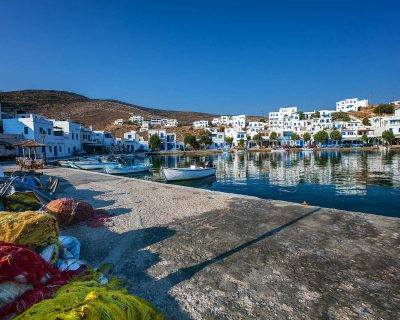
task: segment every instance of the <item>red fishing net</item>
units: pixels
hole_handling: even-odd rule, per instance
[[[55,216],[57,220],[60,227],[63,227],[72,224],[78,223],[86,220],[90,218],[94,214],[94,210],[92,206],[85,202],[81,201],[77,201],[71,198],[63,198],[55,200],[48,203],[45,208],[45,211]]]
[[[7,281],[11,281],[31,284],[33,289],[29,290],[12,302],[0,309],[0,319],[8,315],[21,312],[43,299],[52,297],[58,288],[68,282],[76,272],[62,272],[48,263],[39,255],[23,246],[4,243],[0,243],[0,283]]]

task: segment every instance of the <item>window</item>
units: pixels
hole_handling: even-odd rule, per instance
[[[24,134],[27,135],[28,133],[28,127],[25,126],[24,129]]]
[[[48,148],[50,153],[51,151],[52,153],[52,146],[49,146]]]
[[[76,134],[72,133],[72,140],[74,140],[75,136],[75,135]]]
[[[59,152],[62,152],[62,148],[63,147],[59,146]]]
[[[70,147],[68,147],[68,154],[70,154]]]
[[[48,128],[47,133],[49,135],[51,135],[51,130],[52,129]]]

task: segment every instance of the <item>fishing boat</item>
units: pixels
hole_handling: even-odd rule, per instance
[[[94,162],[90,161],[86,162],[82,161],[83,162],[71,162],[73,163],[71,164],[79,169],[86,170],[95,170],[104,169],[107,167],[112,166],[110,167],[115,166],[119,164],[116,162]]]
[[[109,174],[127,174],[143,172],[149,171],[151,169],[152,165],[145,164],[137,165],[126,165],[118,164],[120,165],[110,166],[106,166],[104,167],[104,171]]]
[[[287,148],[274,148],[270,151],[273,153],[278,153],[287,152],[290,150]]]
[[[193,165],[188,168],[163,168],[163,173],[166,180],[167,181],[172,181],[185,180],[202,178],[212,176],[216,174],[216,168],[212,167],[198,167],[194,165]]]

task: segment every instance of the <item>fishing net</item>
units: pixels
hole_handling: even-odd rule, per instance
[[[9,195],[3,200],[5,209],[7,211],[12,211],[17,212],[33,210],[32,211],[38,210],[43,206],[33,192],[14,192],[13,194]]]
[[[67,283],[76,272],[62,272],[48,263],[40,256],[36,253],[23,246],[4,243],[0,243],[0,284],[8,283],[7,294],[11,294],[17,292],[19,284],[30,285],[29,289],[17,297],[11,302],[5,305],[0,308],[0,319],[4,317],[23,312],[25,310],[42,299],[51,298],[59,287]],[[8,298],[4,295],[4,301]]]
[[[84,221],[90,218],[94,214],[94,210],[92,206],[86,202],[80,201],[76,201],[71,198],[62,198],[49,202],[45,207],[45,211],[55,216],[58,222],[60,227],[66,226]]]
[[[58,290],[53,299],[44,300],[30,308],[15,319],[22,319],[37,320],[41,319],[54,320],[79,320],[83,319],[92,320],[160,320],[164,319],[163,315],[156,310],[151,304],[140,298],[129,294],[126,290],[121,288],[118,281],[112,280],[106,285],[100,284],[92,275],[89,279],[81,278],[77,279],[62,287]]]
[[[0,212],[0,241],[16,244],[25,245],[32,249],[38,249],[58,242],[58,227],[56,219],[52,216],[46,213],[42,213],[33,211],[28,211],[24,212]]]

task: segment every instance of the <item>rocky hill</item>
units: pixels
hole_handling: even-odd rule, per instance
[[[63,119],[70,119],[84,124],[88,126],[91,125],[96,129],[104,129],[112,125],[113,121],[119,118],[127,120],[131,114],[142,115],[145,119],[156,118],[175,118],[183,125],[189,125],[194,121],[202,119],[211,120],[215,115],[206,113],[179,111],[171,111],[144,107],[115,100],[107,100],[93,99],[77,94],[63,91],[45,90],[21,90],[23,91],[0,92],[0,101],[3,112],[14,113],[22,111],[40,114],[50,118]]]

